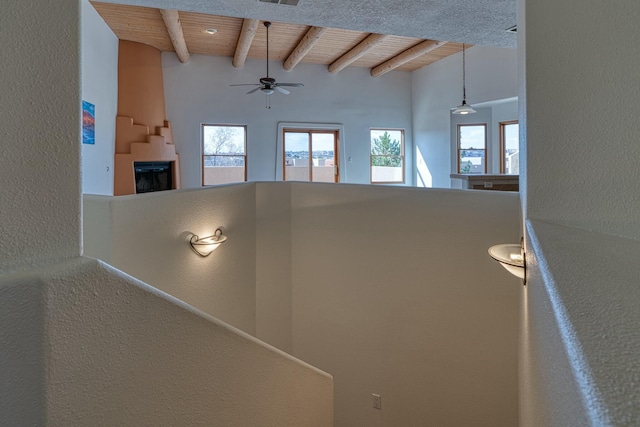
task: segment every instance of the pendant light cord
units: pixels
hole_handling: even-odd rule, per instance
[[[271,22],[266,21],[268,22],[264,22],[264,24],[266,28],[266,70],[267,74],[266,75],[268,79],[269,77],[269,27],[271,26]],[[271,109],[270,102],[270,94],[266,94],[265,106],[267,109]]]
[[[266,64],[267,72],[266,74],[268,79],[269,75],[269,31],[270,23],[265,23],[266,31]]]
[[[466,56],[465,49],[466,51],[466,46],[463,42],[462,47],[463,71],[462,75],[463,83],[463,96],[462,103],[452,111],[452,114],[462,114],[460,115],[472,114],[476,112],[471,106],[467,104],[466,99]]]
[[[466,78],[465,71],[466,67],[465,62],[465,45],[464,42],[462,46],[463,62],[463,101],[467,102],[466,101]]]

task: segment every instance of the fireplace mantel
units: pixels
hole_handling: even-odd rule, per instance
[[[148,126],[134,124],[132,117],[118,116],[116,120],[116,146],[114,178],[114,195],[121,195],[136,194],[134,162],[171,162],[173,166],[172,175],[172,182],[174,190],[180,188],[180,175],[179,156],[176,152],[173,142],[171,126],[170,122],[165,121],[165,126],[156,128],[156,135],[150,135]]]

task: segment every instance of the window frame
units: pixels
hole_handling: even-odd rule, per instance
[[[243,177],[244,181],[236,181],[239,182],[247,182],[247,173],[248,161],[247,150],[248,140],[247,125],[233,124],[223,124],[201,123],[201,134],[200,136],[201,142],[200,146],[201,150],[201,186],[223,185],[221,184],[205,184],[205,157],[219,156],[220,157],[241,157],[237,154],[205,154],[204,143],[204,132],[206,127],[224,127],[243,128],[244,134],[244,154],[241,156],[244,157],[244,166]]]
[[[390,128],[374,127],[369,129],[369,152],[370,180],[370,184],[406,184],[406,158],[405,151],[406,147],[405,142],[405,128]],[[400,131],[400,156],[372,155],[372,146],[373,140],[372,135],[372,131]],[[401,172],[402,179],[398,181],[373,181],[373,166],[372,161],[374,156],[377,157],[400,158],[402,171]]]
[[[518,120],[511,120],[509,121],[499,122],[500,149],[500,174],[506,174],[505,169],[505,154],[506,149],[505,144],[505,127],[508,125],[519,124]]]
[[[333,134],[334,142],[334,179],[333,183],[340,183],[340,155],[339,151],[340,143],[340,129],[309,128],[291,127],[283,127],[281,131],[283,144],[282,155],[282,181],[287,181],[286,176],[287,167],[286,166],[286,157],[285,136],[287,132],[294,133],[306,133],[310,135],[315,134]],[[311,136],[309,139],[309,180],[305,182],[313,182],[312,147],[313,140]]]
[[[484,174],[487,174],[488,168],[488,127],[487,123],[457,123],[456,150],[456,154],[457,174],[464,175],[479,175],[476,173],[462,172],[460,167],[461,153],[460,143],[461,135],[461,128],[463,127],[480,126],[484,127],[484,148],[480,149],[472,148],[475,150],[480,150],[484,151]]]

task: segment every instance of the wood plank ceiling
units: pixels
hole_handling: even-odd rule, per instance
[[[234,66],[241,68],[245,58],[266,59],[266,30],[262,23],[254,20],[197,13],[170,11],[144,7],[98,2],[91,1],[92,5],[119,39],[143,43],[163,51],[176,52],[182,62],[187,62],[190,54],[199,54],[234,57]],[[274,22],[269,31],[269,59],[282,61],[290,67],[300,62],[327,65],[330,72],[335,73],[347,66],[371,68],[371,75],[376,77],[392,70],[413,71],[461,51],[462,44],[443,41],[431,41],[426,43],[423,39],[390,35],[378,35],[342,29],[312,27],[296,24]],[[246,45],[243,52],[241,36],[243,32]],[[210,35],[206,30],[212,28],[218,31]]]

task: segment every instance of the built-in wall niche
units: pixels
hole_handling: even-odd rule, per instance
[[[136,194],[151,192],[170,190],[174,188],[173,183],[173,166],[174,162],[134,162],[135,184]]]

